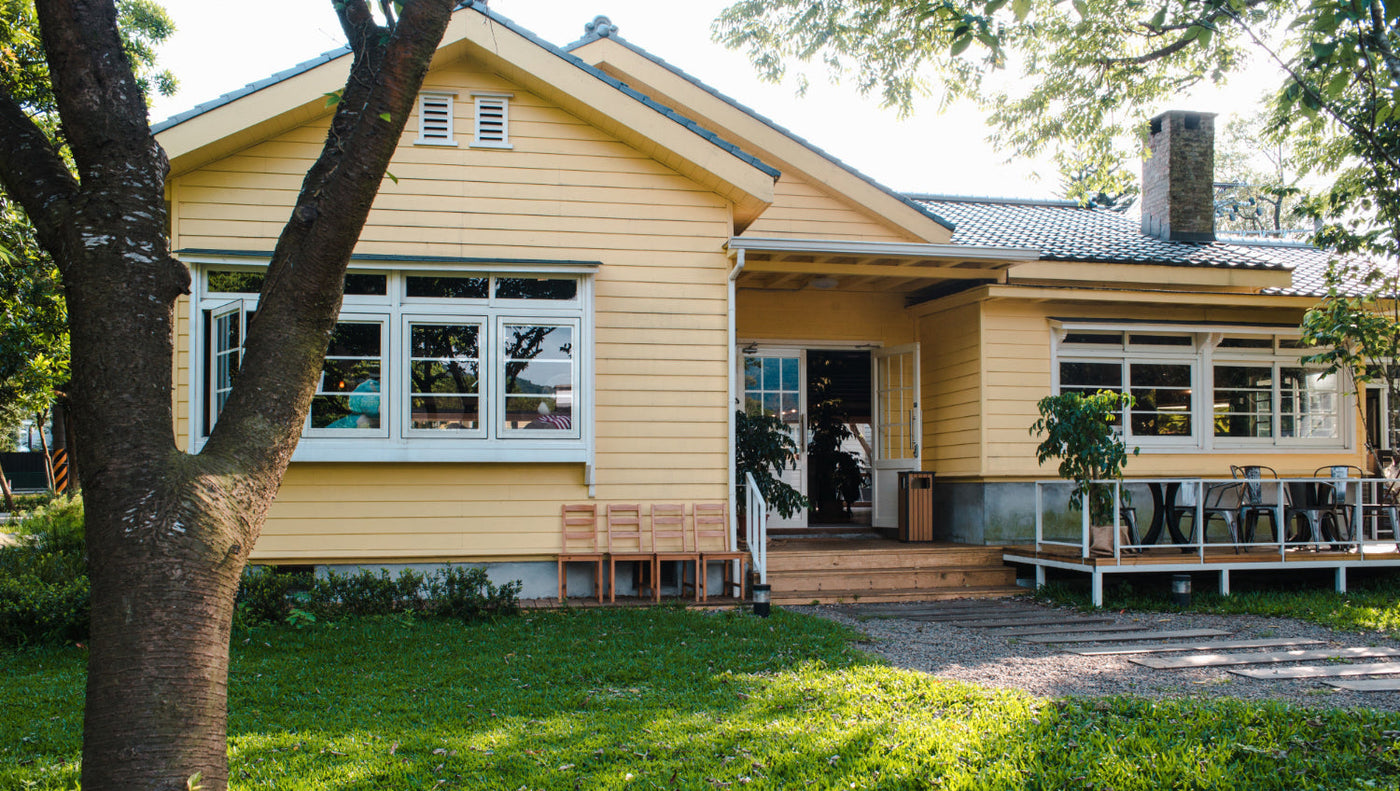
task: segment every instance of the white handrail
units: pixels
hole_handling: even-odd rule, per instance
[[[1243,540],[1244,519],[1240,515],[1233,526],[1238,532],[1229,542],[1212,542],[1211,546],[1242,548],[1258,547],[1271,549],[1279,553],[1281,559],[1290,548],[1326,548],[1356,551],[1363,559],[1367,553],[1365,529],[1369,521],[1374,542],[1382,521],[1400,522],[1400,506],[1388,505],[1381,496],[1384,487],[1396,485],[1393,479],[1377,478],[1296,476],[1258,481],[1274,495],[1274,502],[1261,506],[1273,511],[1275,534],[1271,540]],[[1339,528],[1334,536],[1308,534],[1289,536],[1285,518],[1308,510],[1289,505],[1286,488],[1289,483],[1306,483],[1313,486],[1331,484],[1341,487],[1338,506],[1334,506],[1338,515],[1344,512],[1350,517],[1349,536]],[[1177,484],[1193,491],[1194,498],[1183,497],[1178,506],[1192,511],[1192,535],[1183,543],[1175,545],[1196,555],[1197,562],[1205,563],[1206,545],[1203,527],[1207,509],[1206,496],[1212,486],[1248,484],[1246,478],[1162,477],[1094,481],[1090,483],[1114,487],[1119,493],[1124,485]],[[1078,537],[1046,537],[1046,488],[1069,486],[1072,482],[1058,479],[1035,481],[1034,541],[1037,551],[1046,546],[1073,548],[1083,559],[1090,556],[1089,498],[1087,491],[1079,494]],[[1123,543],[1118,528],[1123,514],[1115,511],[1112,558],[1120,558],[1122,550],[1140,550],[1153,545]],[[1400,532],[1400,523],[1391,528]],[[1243,511],[1243,502],[1235,510]]]
[[[753,561],[759,584],[767,584],[766,568],[767,516],[767,505],[751,472],[746,472],[746,532]]]

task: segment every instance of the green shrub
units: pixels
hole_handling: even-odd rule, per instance
[[[89,620],[89,585],[86,566],[82,503],[80,499],[63,497],[56,499],[33,512],[18,524],[16,532],[23,538],[18,544],[0,549],[0,645],[19,645],[80,640],[87,636]]]
[[[89,581],[85,574],[62,580],[48,580],[34,574],[11,575],[0,570],[0,645],[15,645],[76,641],[87,638],[89,627]]]
[[[85,551],[84,512],[82,498],[65,496],[55,498],[27,514],[11,531],[30,540],[33,546],[44,552],[71,553],[81,556]]]
[[[376,574],[366,569],[354,574],[342,575],[332,571],[317,580],[304,609],[322,617],[380,615],[415,610],[420,602],[423,576],[407,569],[397,577],[391,576],[386,569]]]
[[[55,495],[50,491],[31,493],[17,493],[13,494],[14,508],[12,514],[21,515],[33,511],[46,505],[55,499]],[[5,505],[0,501],[0,506]]]
[[[428,604],[433,614],[468,621],[479,620],[514,614],[519,611],[518,597],[522,586],[519,580],[496,586],[491,583],[484,568],[449,566],[436,572],[428,580]]]
[[[521,584],[517,581],[498,586],[491,583],[484,568],[449,566],[425,575],[409,569],[392,576],[386,569],[375,572],[364,570],[349,575],[331,572],[318,579],[304,573],[294,574],[279,573],[272,569],[251,567],[246,571],[238,592],[237,623],[241,628],[262,623],[289,623],[308,625],[322,619],[411,613],[470,621],[518,613]]]
[[[251,566],[245,570],[235,601],[236,617],[239,623],[246,626],[260,623],[285,621],[291,612],[292,606],[291,596],[296,591],[306,591],[313,587],[314,579],[310,573],[287,573],[278,571],[275,567]]]

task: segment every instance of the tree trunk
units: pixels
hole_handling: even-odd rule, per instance
[[[47,486],[51,492],[55,492],[55,477],[52,454],[44,431],[44,426],[48,422],[45,411],[35,415],[35,420],[38,430],[41,447],[44,458],[44,466]]]
[[[72,352],[70,401],[77,437],[76,460],[83,473],[92,606],[82,773],[83,790],[179,791],[195,784],[206,791],[223,791],[227,786],[226,701],[229,634],[238,579],[300,435],[340,302],[344,271],[456,0],[406,0],[392,31],[376,25],[365,0],[334,0],[355,57],[321,155],[309,173],[271,260],[257,316],[249,330],[242,369],[218,422],[199,457],[176,449],[171,398],[176,300],[189,289],[189,272],[169,254],[163,198],[168,162],[147,127],[145,99],[123,54],[112,0],[36,0],[42,40],[76,175],[15,97],[0,90],[0,182],[28,213],[41,243],[61,269],[67,302]]]
[[[7,513],[15,514],[15,504],[11,487],[2,466],[0,466],[0,495],[3,495],[3,500]]]

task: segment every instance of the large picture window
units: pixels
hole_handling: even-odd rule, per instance
[[[1342,395],[1335,378],[1298,363],[1302,351],[1294,337],[1259,333],[1234,335],[1219,331],[1155,332],[1115,331],[1095,328],[1063,333],[1057,345],[1056,369],[1059,392],[1092,393],[1105,390],[1133,396],[1134,403],[1113,421],[1143,447],[1215,449],[1222,450],[1261,446],[1346,448]]]
[[[569,274],[432,271],[352,272],[347,276],[341,314],[332,334],[296,458],[306,460],[583,460],[591,432],[586,425],[584,379],[589,321],[587,277]],[[198,325],[204,336],[203,385],[195,395],[202,403],[196,437],[207,437],[227,399],[242,358],[248,316],[255,311],[263,274],[252,268],[210,266],[201,271]]]

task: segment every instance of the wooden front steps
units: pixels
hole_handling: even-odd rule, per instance
[[[1002,548],[951,544],[902,543],[886,540],[819,539],[773,540],[768,551],[768,576],[773,603],[793,605],[860,601],[873,602],[927,601],[969,597],[986,598],[1015,596],[1026,592],[1015,584],[1015,569],[1002,562]]]

